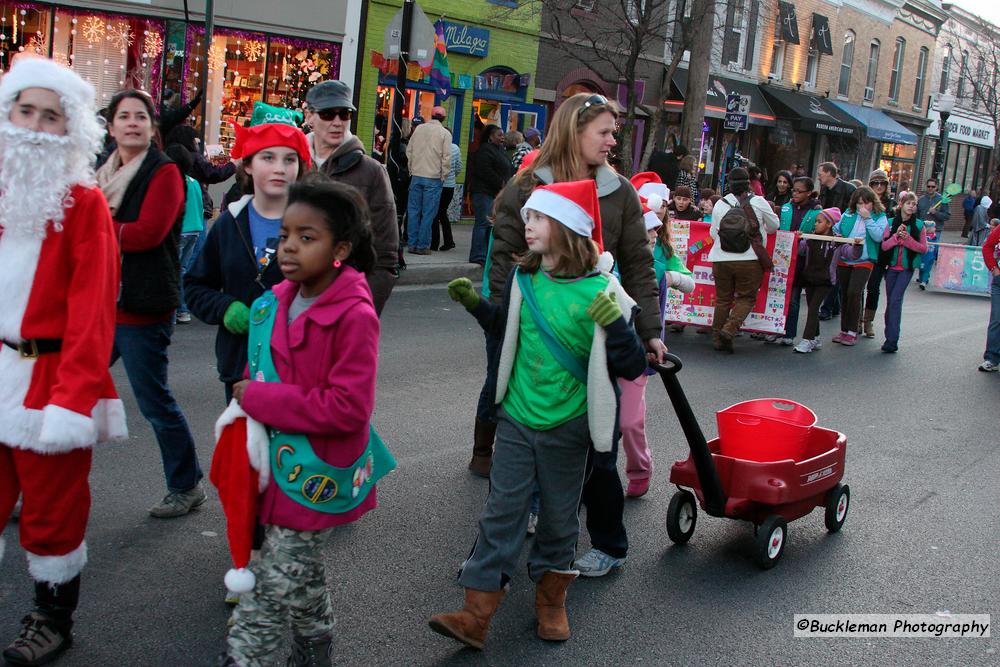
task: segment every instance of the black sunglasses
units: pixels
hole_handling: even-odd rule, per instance
[[[577,113],[578,118],[581,117],[586,110],[592,107],[599,106],[609,106],[610,104],[607,98],[599,94],[592,94],[581,106],[578,110]],[[617,113],[613,109],[609,109],[610,112],[617,117]]]
[[[341,121],[347,121],[352,118],[353,110],[346,108],[332,108],[328,109],[324,109],[314,112],[324,121],[332,121],[335,117],[339,117]]]
[[[869,185],[873,187],[882,186],[884,187],[888,185],[888,181],[876,180],[877,181],[872,181]]]

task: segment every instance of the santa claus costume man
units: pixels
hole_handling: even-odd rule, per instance
[[[3,652],[4,660],[13,665],[39,665],[52,660],[71,645],[72,615],[78,604],[81,571],[87,560],[85,532],[90,504],[88,477],[95,442],[127,437],[124,412],[108,369],[114,334],[118,283],[118,251],[109,210],[101,190],[95,187],[93,163],[103,135],[94,110],[94,89],[69,69],[46,59],[20,56],[0,81],[0,292],[5,300],[0,315],[0,524],[5,525],[19,495],[23,498],[19,530],[35,592],[35,608],[25,616],[20,634]],[[0,537],[0,559],[5,543]]]

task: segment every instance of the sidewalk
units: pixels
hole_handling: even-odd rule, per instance
[[[426,256],[412,254],[404,250],[404,258],[408,268],[401,270],[397,285],[420,285],[443,284],[460,277],[466,277],[475,282],[481,280],[482,270],[480,266],[468,262],[473,227],[470,219],[469,224],[452,224],[455,248],[445,252],[438,251]]]

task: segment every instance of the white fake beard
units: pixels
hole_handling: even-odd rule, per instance
[[[38,132],[15,126],[7,120],[0,123],[0,226],[5,234],[44,239],[50,221],[56,231],[61,231],[66,208],[72,204],[69,195],[71,186],[88,178],[78,170],[79,159],[78,150],[70,137]]]

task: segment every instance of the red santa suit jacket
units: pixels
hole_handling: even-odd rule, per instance
[[[77,185],[70,191],[74,203],[66,212],[61,231],[49,225],[45,240],[0,232],[0,340],[16,343],[32,339],[62,339],[61,350],[26,359],[8,345],[0,345],[0,444],[43,453],[55,453],[93,446],[98,441],[127,438],[125,415],[108,369],[114,338],[120,259],[109,210],[101,190]]]

